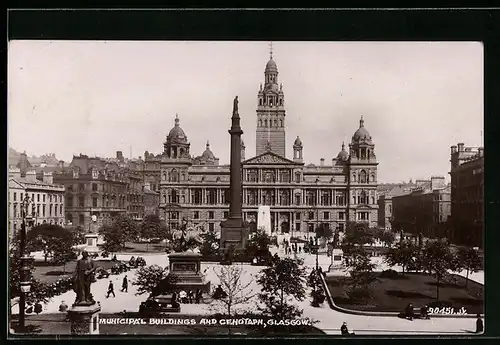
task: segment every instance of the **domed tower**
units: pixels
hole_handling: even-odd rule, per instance
[[[204,152],[202,154],[200,158],[201,163],[204,165],[218,165],[219,161],[219,158],[215,157],[214,153],[211,151],[209,141],[207,141],[206,148]]]
[[[185,134],[183,130],[179,125],[179,118],[176,113],[175,123],[174,127],[170,131],[166,138],[166,142],[164,144],[164,155],[168,158],[174,159],[185,158],[190,158],[189,151],[190,145]]]
[[[303,158],[302,153],[303,147],[302,142],[299,137],[298,135],[294,142],[293,149],[293,161],[297,163],[303,163]]]
[[[185,133],[179,124],[179,118],[176,113],[175,124],[167,136],[164,145],[164,151],[161,157],[160,168],[160,201],[161,217],[166,220],[169,220],[171,226],[178,226],[171,224],[179,222],[188,215],[176,210],[177,206],[171,205],[182,205],[188,203],[188,196],[187,187],[182,185],[188,180],[188,169],[192,164],[192,159],[189,152],[190,145]]]
[[[376,192],[377,188],[377,162],[374,150],[375,146],[369,133],[364,126],[364,120],[362,115],[358,126],[359,127],[354,134],[349,147],[350,151],[348,156],[349,172],[349,201],[348,205],[349,209],[349,220],[354,221],[366,221],[370,223],[370,226],[376,226],[377,222],[377,209],[378,209]]]
[[[335,162],[337,164],[345,164],[348,162],[349,158],[349,154],[345,149],[345,145],[343,141],[341,150],[338,154],[336,158],[333,159],[335,166]]]
[[[270,60],[267,62],[264,74],[265,78],[264,86],[260,85],[260,89],[258,93],[257,121],[256,138],[256,154],[259,155],[266,152],[267,142],[269,141],[273,152],[285,158],[285,119],[284,96],[281,84],[278,84],[278,70],[275,60],[274,62],[271,48],[270,55]]]

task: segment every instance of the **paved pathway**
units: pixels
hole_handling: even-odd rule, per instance
[[[409,321],[395,317],[373,317],[344,314],[330,309],[326,301],[320,309],[310,306],[310,296],[303,301],[297,302],[298,306],[304,310],[303,316],[319,321],[315,326],[323,330],[328,334],[338,334],[342,322],[347,322],[349,329],[357,334],[419,334],[424,335],[449,334],[465,334],[474,330],[475,324],[475,319],[464,319],[442,318],[438,319]],[[110,276],[115,285],[116,297],[105,298],[109,279],[101,279],[91,286],[95,297],[100,303],[102,307],[102,312],[110,313],[124,311],[138,311],[140,303],[146,299],[148,295],[135,296],[136,287],[129,282],[129,293],[120,292],[122,279],[126,275],[133,281],[136,269],[125,273]],[[75,294],[72,290],[54,298],[44,307],[43,313],[58,313],[58,307],[63,300],[70,306],[74,300]],[[182,313],[190,315],[201,314],[211,314],[217,306],[204,304],[200,305],[192,304],[182,304]],[[243,283],[252,281],[251,289],[256,293],[259,289],[255,277],[262,268],[249,265],[240,265],[248,274],[244,275]],[[143,256],[148,265],[155,264],[163,266],[168,266],[168,257],[164,254]],[[213,286],[218,285],[218,279],[213,270],[221,268],[216,264],[207,264],[202,264],[202,270],[207,269],[207,279],[211,281]],[[315,256],[308,254],[297,255],[304,258],[305,265],[311,268],[315,266]],[[324,255],[319,255],[319,263],[326,272],[330,263],[329,258]],[[259,301],[255,299],[240,307],[249,310],[255,310]],[[119,260],[128,260],[131,254],[116,255]],[[13,312],[18,313],[15,307]]]

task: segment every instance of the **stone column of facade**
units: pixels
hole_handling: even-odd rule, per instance
[[[238,100],[237,96],[234,100],[232,119],[232,126],[229,132],[231,136],[230,178],[230,210],[228,219],[221,223],[221,237],[220,248],[224,250],[232,246],[236,249],[240,250],[245,248],[248,234],[248,229],[242,219],[242,197],[241,192],[242,188],[241,177],[241,136],[243,132],[240,126],[240,119],[238,111]]]
[[[68,316],[70,320],[71,326],[71,335],[99,335],[99,313],[101,309],[100,305],[96,304],[90,306],[79,306],[81,305],[73,306],[68,312]]]

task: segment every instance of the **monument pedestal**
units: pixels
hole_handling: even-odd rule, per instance
[[[221,250],[223,250],[233,246],[235,250],[244,250],[246,246],[248,235],[248,231],[249,229],[246,223],[240,218],[229,218],[221,223],[221,235],[220,246]]]
[[[85,234],[85,241],[86,245],[85,250],[89,253],[95,253],[99,252],[98,244],[98,239],[99,235],[96,233]]]
[[[337,249],[333,249],[331,254],[333,257],[332,263],[330,264],[328,273],[332,273],[339,272],[343,269],[343,263],[342,265],[343,259],[343,251],[340,249],[335,248]]]
[[[78,305],[72,307],[68,312],[68,317],[71,323],[71,335],[99,335],[99,313],[101,309],[100,305],[94,304],[95,305],[85,306]]]

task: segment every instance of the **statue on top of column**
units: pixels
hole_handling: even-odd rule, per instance
[[[233,115],[236,114],[238,114],[238,97],[237,95],[234,99],[233,104]]]

